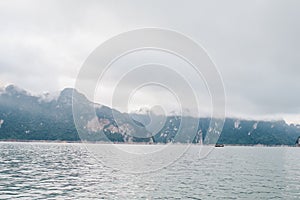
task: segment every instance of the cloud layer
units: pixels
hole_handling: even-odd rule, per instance
[[[300,68],[300,22],[300,2],[296,0],[281,1],[277,0],[242,1],[238,0],[220,1],[168,1],[87,1],[13,1],[0,1],[0,84],[5,85],[11,82],[35,93],[46,91],[53,91],[67,87],[73,87],[78,72],[82,64],[91,52],[104,41],[121,32],[144,27],[158,27],[176,30],[192,38],[204,47],[219,69],[225,85],[227,100],[227,114],[233,116],[269,118],[282,117],[291,121],[300,122],[300,86],[299,82]]]

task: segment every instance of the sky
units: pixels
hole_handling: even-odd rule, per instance
[[[84,62],[94,49],[110,38],[123,32],[146,27],[156,27],[174,30],[191,38],[203,47],[215,64],[221,74],[224,85],[226,97],[226,112],[227,116],[239,117],[253,119],[284,119],[291,123],[300,123],[300,86],[299,82],[300,68],[300,0],[215,0],[205,1],[199,0],[191,1],[163,0],[142,1],[136,0],[84,1],[48,0],[42,1],[0,0],[0,86],[14,84],[36,94],[48,91],[53,92],[68,87],[74,87],[76,78]],[[120,66],[131,66],[130,63],[142,58],[158,60],[164,62],[177,69],[179,61],[166,55],[150,52],[143,55],[136,55],[125,59],[115,66],[104,89],[98,91],[99,103],[110,104],[106,97],[113,91],[108,82],[115,82],[113,74],[121,74]],[[176,102],[169,93],[154,87],[138,91],[131,105],[131,109],[139,109],[143,104],[150,107],[160,102],[169,103]],[[205,113],[210,111],[209,93],[205,89],[205,85],[199,84],[199,98],[203,99],[201,106]]]

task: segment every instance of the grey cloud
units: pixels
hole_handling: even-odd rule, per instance
[[[173,29],[191,37],[205,48],[218,67],[223,78],[227,96],[227,114],[232,115],[253,116],[288,115],[297,116],[300,111],[300,86],[298,82],[300,73],[300,36],[300,1],[294,0],[281,1],[277,0],[242,1],[238,0],[186,1],[155,1],[46,1],[0,1],[0,56],[1,84],[13,82],[33,91],[38,91],[60,89],[67,86],[71,86],[81,65],[92,50],[105,40],[123,31],[144,27],[157,27]]]

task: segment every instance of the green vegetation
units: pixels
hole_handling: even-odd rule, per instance
[[[181,126],[182,118],[177,116],[171,116],[166,119],[166,122],[161,130],[151,138],[151,134],[147,132],[144,125],[149,121],[148,116],[144,115],[134,115],[138,120],[132,120],[130,115],[122,113],[104,106],[98,106],[96,109],[97,121],[103,125],[90,128],[86,125],[91,122],[92,118],[87,111],[94,105],[83,96],[72,89],[66,89],[61,92],[58,98],[50,101],[46,101],[36,96],[32,96],[25,91],[18,89],[13,86],[8,86],[0,96],[0,140],[56,140],[77,141],[81,139],[85,140],[94,141],[131,142],[149,142],[153,140],[160,143],[177,142],[190,142],[197,143],[201,140],[201,136],[204,138],[209,127],[210,119],[206,118],[197,119],[189,117],[186,121],[191,122],[199,121],[198,133],[196,134],[189,129],[189,124],[186,125],[183,130],[185,134],[177,136]],[[300,125],[289,125],[282,121],[258,121],[231,119],[226,119],[222,132],[217,143],[226,144],[253,145],[257,144],[270,145],[295,145],[295,142],[300,135]],[[81,102],[80,112],[85,120],[82,124],[77,127],[81,133],[79,138],[74,122],[72,112],[72,95],[74,91],[76,100]]]

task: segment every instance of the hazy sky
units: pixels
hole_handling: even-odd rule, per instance
[[[299,82],[300,70],[300,0],[244,0],[176,1],[172,0],[168,1],[157,0],[145,1],[136,0],[128,1],[73,1],[54,0],[44,1],[1,0],[0,8],[0,86],[13,83],[34,93],[59,90],[65,87],[73,87],[75,79],[81,66],[87,57],[96,47],[109,38],[122,32],[138,28],[149,27],[157,27],[166,28],[178,31],[192,38],[204,47],[219,69],[223,79],[226,92],[226,108],[228,116],[233,116],[269,118],[283,118],[289,121],[300,122],[300,86]]]

